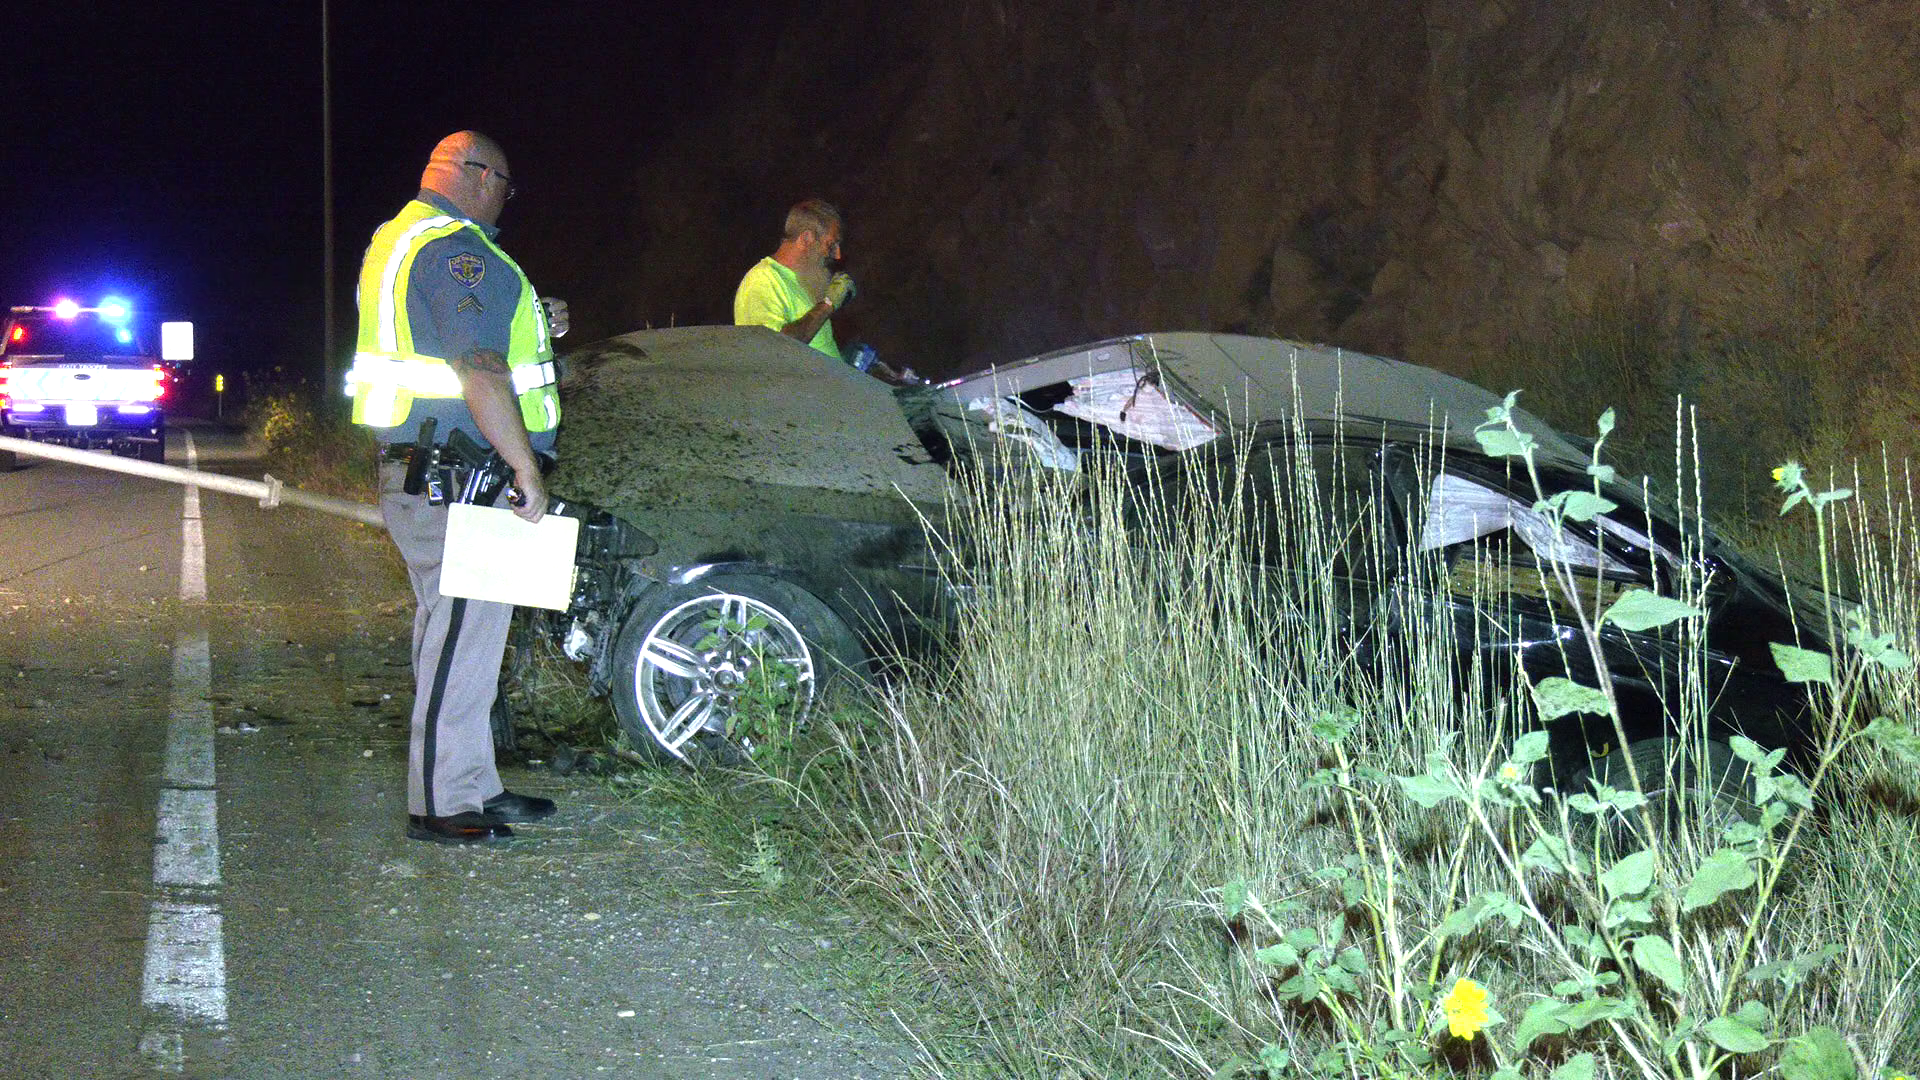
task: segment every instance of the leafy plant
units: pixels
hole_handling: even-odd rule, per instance
[[[788,881],[788,873],[779,847],[763,828],[755,828],[751,837],[751,847],[746,857],[730,875],[766,893],[778,893]]]
[[[1785,755],[1736,736],[1732,750],[1750,766],[1758,821],[1735,820],[1717,831],[1688,827],[1680,838],[1649,822],[1634,850],[1621,853],[1598,841],[1606,830],[1570,828],[1572,819],[1650,814],[1647,779],[1632,773],[1632,789],[1576,793],[1555,808],[1521,781],[1548,750],[1544,732],[1519,737],[1506,761],[1469,770],[1446,754],[1434,753],[1425,772],[1394,778],[1400,795],[1427,809],[1456,805],[1504,873],[1509,890],[1463,895],[1460,857],[1448,865],[1446,895],[1462,897],[1435,926],[1405,908],[1395,882],[1403,860],[1381,826],[1387,785],[1355,768],[1341,746],[1355,726],[1343,717],[1316,725],[1337,763],[1318,777],[1336,793],[1357,853],[1342,870],[1321,875],[1339,886],[1341,913],[1314,932],[1283,920],[1291,905],[1269,912],[1237,881],[1223,890],[1222,915],[1231,922],[1252,911],[1279,941],[1253,950],[1252,961],[1281,969],[1275,997],[1325,1005],[1340,1032],[1305,1075],[1425,1076],[1433,1065],[1437,998],[1448,1021],[1448,1037],[1469,1039],[1504,1022],[1479,983],[1457,976],[1444,998],[1437,989],[1460,940],[1493,923],[1519,933],[1551,987],[1533,998],[1508,1039],[1487,1041],[1496,1080],[1520,1080],[1543,1038],[1596,1046],[1552,1067],[1553,1080],[1592,1077],[1603,1056],[1644,1077],[1704,1080],[1753,1055],[1771,1054],[1788,1080],[1849,1080],[1863,1071],[1840,1032],[1825,1024],[1790,1033],[1778,1018],[1843,951],[1833,943],[1761,963],[1759,946],[1790,865],[1804,856],[1799,840],[1829,776],[1853,741],[1865,739],[1916,765],[1920,743],[1911,726],[1882,716],[1863,726],[1851,725],[1871,668],[1908,671],[1912,660],[1855,608],[1847,615],[1847,651],[1838,657],[1783,643],[1773,649],[1787,679],[1815,688],[1823,735],[1807,780],[1779,768]],[[1546,719],[1575,710],[1604,713],[1626,741],[1615,695],[1598,652],[1601,623],[1642,631],[1702,617],[1691,602],[1631,590],[1598,615],[1580,609],[1581,627],[1602,678],[1598,688],[1547,679],[1534,693]],[[1851,492],[1814,491],[1791,463],[1774,472],[1789,510],[1804,503],[1813,510],[1826,586],[1827,508]],[[1531,439],[1511,421],[1512,395],[1476,433],[1486,453],[1519,458],[1533,470]],[[1590,520],[1615,508],[1595,493],[1543,495],[1538,504],[1556,523]],[[1371,942],[1332,954],[1347,912],[1358,912],[1372,931]],[[1271,1043],[1256,1058],[1265,1076],[1290,1075],[1291,1058]],[[1370,997],[1387,999],[1387,1016],[1363,1027],[1348,1006]],[[1603,415],[1590,476],[1611,478],[1597,456],[1612,422]],[[1576,596],[1570,567],[1558,561],[1549,570]],[[1558,906],[1542,896],[1548,883],[1561,893]],[[1829,613],[1826,640],[1842,640]]]
[[[811,703],[811,688],[802,685],[800,671],[790,662],[769,651],[771,622],[764,614],[754,610],[741,619],[717,612],[702,625],[705,634],[695,646],[699,652],[726,652],[732,656],[742,680],[731,696],[732,710],[727,719],[726,736],[756,758],[779,758],[789,753],[805,721],[807,708]]]

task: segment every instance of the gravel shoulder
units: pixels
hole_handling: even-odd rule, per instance
[[[747,900],[729,869],[684,837],[671,809],[599,779],[508,768],[509,787],[558,799],[561,813],[495,848],[446,848],[403,837],[410,594],[382,533],[296,510],[264,512],[238,499],[210,498],[204,503],[209,603],[184,606],[176,598],[181,508],[177,497],[128,501],[153,518],[127,534],[141,549],[100,568],[17,566],[7,580],[5,749],[22,770],[7,809],[6,846],[17,853],[0,884],[11,961],[0,964],[0,1018],[9,1034],[0,1069],[10,1075],[115,1075],[136,1070],[143,910],[156,894],[150,864],[171,648],[182,627],[204,624],[212,647],[221,877],[228,1025],[188,1036],[184,1074],[205,1077],[612,1076],[843,1080],[916,1075],[911,1036],[865,1022],[860,981],[836,974],[861,947],[855,927],[777,917]],[[119,824],[82,864],[56,853],[105,821]],[[36,1003],[52,992],[89,1007],[87,1024],[51,1023],[60,1011]],[[34,528],[52,535],[81,528],[53,509]],[[259,475],[237,451],[214,467]],[[95,793],[62,804],[57,791]],[[117,497],[110,485],[87,502]]]

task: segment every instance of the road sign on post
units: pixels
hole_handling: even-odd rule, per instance
[[[193,323],[184,321],[161,323],[161,360],[169,362],[179,362],[193,360]]]

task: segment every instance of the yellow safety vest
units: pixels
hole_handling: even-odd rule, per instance
[[[507,360],[524,423],[531,434],[557,429],[560,417],[555,368],[545,314],[529,281],[514,261],[468,220],[452,216],[416,199],[375,232],[367,250],[358,287],[359,330],[354,363],[346,375],[346,393],[353,399],[352,422],[385,429],[406,423],[415,398],[462,398],[461,386],[447,359],[417,353],[406,309],[408,285],[415,257],[431,241],[469,229],[521,280],[521,297],[511,322]]]

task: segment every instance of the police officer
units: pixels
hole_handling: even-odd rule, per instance
[[[550,339],[565,333],[569,320],[564,302],[538,298],[525,274],[495,243],[497,217],[516,190],[500,146],[475,131],[447,135],[432,151],[415,199],[375,232],[364,257],[357,296],[360,318],[356,355],[347,379],[355,423],[368,425],[390,446],[410,444],[422,420],[432,418],[441,437],[457,428],[497,450],[513,472],[513,485],[525,499],[512,512],[537,523],[549,506],[537,455],[551,449],[560,417]],[[383,453],[381,507],[390,534],[404,558],[418,603],[411,651],[416,690],[412,716],[408,784],[408,837],[446,843],[477,843],[511,838],[509,823],[537,820],[555,812],[553,801],[506,791],[496,771],[489,719],[513,606],[441,595],[438,588],[448,509],[403,491],[407,465]]]

